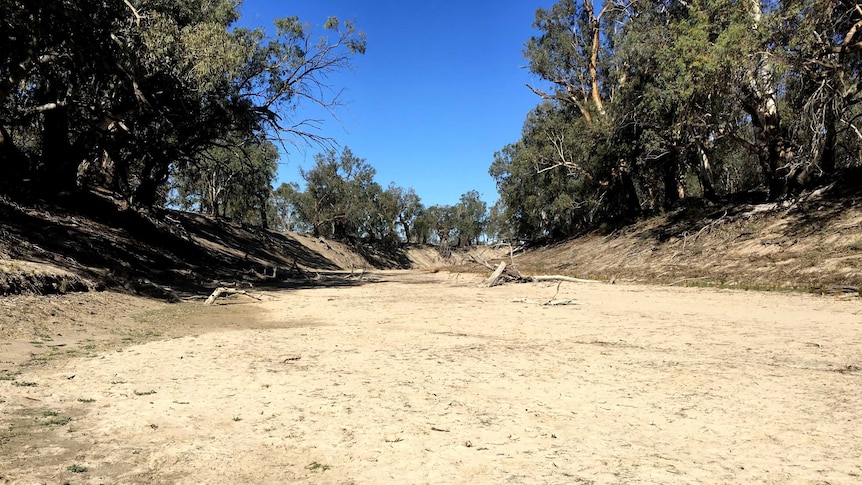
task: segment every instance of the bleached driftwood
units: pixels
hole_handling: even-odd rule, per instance
[[[576,278],[559,275],[543,275],[539,276],[531,276],[526,278],[532,282],[555,281],[561,281],[577,283],[601,283],[597,280]]]
[[[543,302],[533,300],[526,298],[519,298],[511,301],[517,303],[531,304],[545,306],[577,305],[580,305],[581,303],[575,300],[565,299],[553,299]]]
[[[244,290],[238,290],[233,288],[221,287],[217,287],[213,292],[206,300],[203,304],[209,305],[214,303],[217,298],[223,295],[228,294],[241,294],[257,300],[261,300],[261,298],[250,294]]]
[[[510,244],[510,260],[511,264],[507,267],[506,262],[500,262],[496,269],[487,262],[475,256],[470,256],[474,261],[493,271],[492,275],[480,284],[481,287],[492,287],[501,284],[505,281],[518,283],[525,282],[546,282],[550,281],[580,283],[597,283],[601,282],[597,280],[577,278],[560,275],[549,275],[527,276],[522,275],[519,270],[515,267],[514,260],[514,251]]]
[[[484,281],[480,286],[487,287],[492,287],[498,284],[506,268],[506,263],[503,261],[501,261],[496,269],[489,278]]]
[[[523,276],[519,273],[511,273],[506,271],[507,267],[505,262],[500,262],[496,269],[491,276],[480,284],[481,287],[492,287],[502,283],[504,279],[513,282],[546,282],[550,281],[580,283],[601,283],[597,280],[577,278],[560,275]]]

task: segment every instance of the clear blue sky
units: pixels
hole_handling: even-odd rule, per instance
[[[492,2],[482,0],[440,1],[384,0],[244,0],[240,25],[271,28],[273,18],[297,16],[319,34],[328,16],[351,20],[367,35],[367,54],[352,59],[353,69],[330,78],[331,85],[344,88],[337,121],[329,119],[322,125],[321,134],[335,139],[341,147],[347,146],[377,170],[376,181],[385,187],[391,182],[406,188],[413,187],[426,206],[457,203],[460,194],[476,189],[490,206],[498,197],[493,179],[487,174],[495,151],[519,139],[525,114],[540,101],[524,84],[538,82],[529,73],[522,53],[524,44],[534,33],[532,23],[536,8],[551,6],[552,1],[505,0]],[[299,181],[298,167],[311,168],[318,146],[290,148],[282,157],[278,182]],[[323,117],[309,105],[301,106],[297,116]]]

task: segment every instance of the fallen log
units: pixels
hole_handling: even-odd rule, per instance
[[[496,286],[499,282],[506,268],[506,263],[503,261],[499,263],[497,268],[491,276],[483,282],[480,286],[487,287],[491,287]]]
[[[244,290],[238,290],[233,288],[221,287],[217,287],[213,292],[206,300],[203,304],[209,305],[213,304],[217,298],[223,295],[228,294],[241,294],[257,300],[261,300],[261,298],[250,294]]]
[[[486,261],[479,258],[473,255],[469,255],[470,260],[471,259],[478,264],[484,266],[490,270],[494,271],[496,269]]]

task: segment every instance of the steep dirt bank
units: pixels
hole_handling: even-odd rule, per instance
[[[530,273],[557,273],[608,280],[648,282],[681,285],[701,285],[759,289],[797,289],[836,293],[857,294],[862,282],[862,195],[833,187],[804,195],[798,200],[777,204],[749,204],[702,206],[677,211],[666,216],[656,217],[608,234],[597,232],[563,243],[530,251],[516,259],[521,270]]]
[[[0,198],[0,296],[11,294],[51,294],[105,288],[162,299],[176,300],[206,293],[217,286],[274,287],[302,285],[319,278],[320,273],[369,269],[436,268],[464,263],[477,251],[491,257],[487,249],[456,251],[444,258],[431,246],[372,247],[255,228],[186,212],[170,211],[148,214],[120,210],[109,198],[94,195],[82,202],[86,209],[85,215],[54,206],[24,206]]]
[[[505,257],[505,252],[484,247],[453,251],[444,258],[435,247],[412,245],[373,247],[296,234],[263,230],[183,212],[165,211],[154,216],[119,210],[106,198],[92,197],[88,217],[56,207],[24,207],[0,198],[0,294],[49,294],[103,287],[168,300],[198,296],[222,285],[276,287],[304,285],[329,272],[381,269],[435,269],[456,267],[458,271],[488,272],[474,260],[490,261]],[[521,271],[528,274],[561,274],[607,280],[764,289],[796,289],[853,294],[862,286],[862,185],[849,180],[779,204],[734,204],[693,206],[613,231],[596,232],[564,243],[530,250],[514,259]]]

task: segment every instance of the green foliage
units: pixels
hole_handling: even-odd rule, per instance
[[[455,234],[455,212],[453,207],[448,205],[433,205],[426,210],[423,215],[425,222],[431,233],[431,239],[435,241],[442,246],[449,246],[452,239]]]
[[[306,184],[303,191],[295,184],[284,184],[275,191],[276,206],[285,227],[309,231],[316,236],[323,236],[342,239],[353,238],[365,238],[378,241],[393,242],[398,239],[396,225],[401,212],[399,202],[403,191],[393,185],[384,190],[374,179],[376,170],[363,159],[356,157],[350,149],[345,147],[340,154],[333,150],[328,150],[315,156],[315,166],[309,170],[301,170],[301,175]]]
[[[406,242],[427,242],[427,237],[423,238],[423,234],[427,236],[428,229],[423,227],[420,221],[424,210],[421,200],[412,187],[406,190],[391,184],[389,189],[396,198],[398,211],[397,218],[397,224],[400,225],[402,235]]]
[[[502,199],[498,199],[496,203],[489,209],[486,227],[486,235],[491,242],[502,242],[504,243],[516,241],[515,230],[511,223],[511,218],[507,216],[507,210]]]
[[[347,66],[350,56],[365,51],[365,36],[350,23],[331,18],[326,22],[324,35],[313,40],[311,29],[294,17],[276,20],[276,36],[268,37],[263,29],[232,28],[239,15],[237,2],[226,0],[162,0],[150,2],[105,2],[101,0],[0,2],[0,37],[5,48],[0,53],[0,159],[7,170],[0,191],[51,197],[90,186],[103,186],[146,208],[161,202],[170,175],[209,211],[226,207],[245,218],[257,210],[259,222],[264,222],[261,198],[271,166],[269,154],[266,163],[251,162],[255,157],[235,153],[254,144],[267,153],[266,137],[282,142],[325,141],[306,121],[292,119],[295,111],[305,101],[331,108],[338,103],[338,92],[325,83],[328,75]],[[233,184],[232,191],[247,193],[220,201],[218,195],[201,196],[207,177],[223,179],[238,171],[240,160],[259,165],[260,173],[252,177],[245,168]],[[229,166],[214,177],[217,161]]]
[[[560,238],[574,233],[596,222],[614,217],[621,206],[608,201],[615,189],[614,170],[618,148],[604,138],[609,135],[606,124],[596,122],[590,123],[577,113],[546,102],[528,115],[521,140],[517,143],[509,145],[495,155],[495,160],[490,169],[490,174],[495,178],[503,209],[516,238],[527,241]]]
[[[478,244],[481,236],[486,234],[488,219],[487,204],[480,199],[480,195],[475,189],[461,195],[457,204],[453,205],[434,205],[421,212],[418,216],[415,223],[416,233],[420,236],[418,242],[434,241],[442,246],[467,246]]]
[[[453,222],[454,228],[458,235],[459,245],[464,246],[468,246],[478,244],[480,236],[484,234],[487,224],[487,204],[480,199],[480,195],[477,191],[473,190],[462,195],[453,210]]]
[[[785,0],[773,2],[716,0],[642,2],[559,0],[549,8],[537,10],[534,25],[539,33],[527,42],[524,54],[533,73],[550,88],[530,87],[545,102],[527,115],[521,139],[498,152],[489,172],[496,180],[501,199],[493,213],[491,233],[527,241],[562,238],[609,222],[619,223],[643,213],[670,209],[687,197],[714,199],[739,191],[764,190],[773,199],[831,177],[837,169],[858,165],[862,148],[862,132],[856,124],[862,113],[859,77],[862,72],[862,5],[840,0]]]
[[[446,246],[476,244],[486,229],[487,208],[477,191],[464,193],[456,205],[436,205],[426,209],[413,188],[405,189],[392,183],[385,189],[373,180],[376,172],[372,166],[345,147],[339,155],[334,149],[315,155],[315,167],[300,172],[306,186],[302,188],[297,184],[283,184],[272,193],[278,228],[310,232],[314,235],[342,239],[361,239],[376,243],[393,244],[401,242],[424,243],[434,241]]]
[[[201,152],[182,169],[178,168],[172,180],[172,196],[170,202],[185,210],[195,210],[214,216],[229,217],[235,220],[267,227],[269,217],[267,213],[277,166],[278,151],[274,144],[266,140],[252,139],[242,140],[236,137],[224,140]]]
[[[312,227],[313,234],[336,238],[361,237],[371,212],[372,193],[379,191],[379,186],[373,180],[376,171],[362,159],[355,156],[349,148],[344,148],[339,156],[333,149],[315,156],[315,167],[308,171],[301,170],[301,175],[306,183],[306,190],[303,198],[300,212]]]

